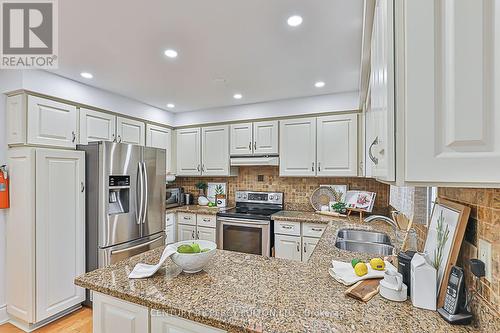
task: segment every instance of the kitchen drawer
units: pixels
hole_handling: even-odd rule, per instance
[[[327,226],[326,224],[302,223],[302,235],[305,237],[309,237],[320,238],[322,235]]]
[[[275,229],[274,233],[277,234],[281,234],[299,236],[301,235],[300,222],[282,221],[274,221],[275,225]]]
[[[196,218],[197,220],[197,224],[198,226],[215,228],[216,226],[216,216],[214,215],[204,215],[198,214]]]
[[[185,213],[179,212],[177,217],[178,217],[177,223],[179,224],[192,225],[196,225],[196,214],[192,213]]]

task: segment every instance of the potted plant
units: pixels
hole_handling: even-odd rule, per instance
[[[206,182],[201,181],[197,183],[196,182],[195,186],[198,190],[199,192],[199,196],[205,196],[205,190],[206,190],[208,186]]]

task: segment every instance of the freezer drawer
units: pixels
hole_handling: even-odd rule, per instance
[[[165,244],[165,234],[162,230],[160,233],[131,242],[103,249],[99,249],[99,267],[103,267],[117,262],[128,258],[133,256],[156,248]]]

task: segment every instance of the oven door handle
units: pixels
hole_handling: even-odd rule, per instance
[[[236,218],[224,217],[217,217],[217,220],[224,223],[225,222],[229,222],[233,224],[235,223],[243,225],[245,224],[254,225],[269,225],[270,221],[263,220],[249,219]]]

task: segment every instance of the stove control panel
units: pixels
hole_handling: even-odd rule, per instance
[[[236,202],[240,202],[263,203],[276,204],[283,205],[283,193],[279,192],[264,192],[242,191],[236,191],[235,196]]]

